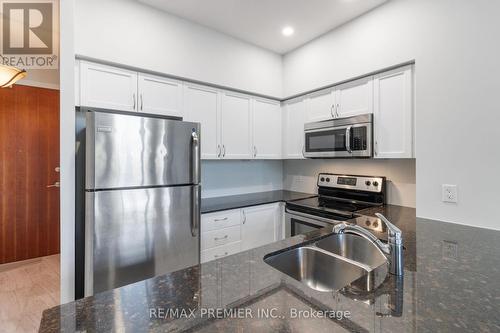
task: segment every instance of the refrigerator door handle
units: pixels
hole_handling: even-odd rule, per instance
[[[192,187],[192,210],[191,229],[191,233],[193,237],[198,237],[199,233],[201,214],[200,208],[201,200],[201,189],[199,185],[197,185]]]
[[[193,183],[198,184],[200,181],[200,148],[199,139],[197,134],[194,130],[191,134],[192,138],[192,161]]]

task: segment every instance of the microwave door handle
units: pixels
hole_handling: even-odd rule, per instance
[[[351,146],[351,142],[350,144],[351,138],[351,132],[352,126],[348,126],[346,129],[346,149],[348,153],[352,153]]]

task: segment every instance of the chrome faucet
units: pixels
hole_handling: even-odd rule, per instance
[[[344,222],[338,224],[334,226],[333,231],[335,233],[351,233],[362,237],[370,241],[382,251],[386,257],[389,263],[389,272],[394,275],[402,276],[404,271],[403,262],[403,242],[402,233],[400,229],[390,222],[382,214],[376,213],[375,215],[383,222],[387,225],[388,244],[385,244],[369,231],[361,226],[351,224]]]

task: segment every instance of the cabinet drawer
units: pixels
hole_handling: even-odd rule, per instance
[[[231,210],[223,211],[215,213],[203,214],[201,217],[201,231],[204,232],[221,229],[233,226],[240,225],[241,219],[241,214],[239,209],[235,210]]]
[[[240,252],[241,247],[241,243],[239,240],[238,242],[230,243],[226,245],[220,246],[210,249],[202,251],[201,252],[201,262],[204,263],[212,260],[219,259],[223,257],[227,256]]]
[[[217,230],[205,232],[201,234],[201,249],[204,250],[223,245],[235,242],[241,240],[241,227],[239,225],[231,227]]]

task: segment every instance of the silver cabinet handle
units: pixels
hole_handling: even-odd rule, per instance
[[[198,233],[200,225],[201,213],[201,188],[199,185],[195,185],[192,189],[192,212],[191,227],[191,231],[192,237],[198,237],[199,233]]]
[[[217,157],[220,158],[221,156],[221,146],[219,145],[217,145]]]
[[[228,254],[227,250],[226,252],[223,253],[225,254],[219,255],[214,255],[214,259],[215,258],[223,257],[228,255]]]
[[[47,187],[45,188],[50,188],[54,187],[58,188],[60,187],[60,183],[61,182],[57,181],[53,184],[45,186]]]
[[[339,112],[340,105],[338,102],[336,105],[336,118],[339,118],[340,117]]]
[[[133,94],[133,108],[135,111],[136,107],[136,96],[134,92]]]
[[[223,240],[228,238],[228,235],[223,236],[225,237],[214,237],[215,242],[216,241]]]
[[[255,158],[257,154],[257,150],[256,146],[253,146],[253,150],[254,152],[253,157]]]
[[[224,144],[222,147],[222,157],[225,157],[226,153],[226,149]]]
[[[59,165],[58,167],[55,167],[54,171],[58,173],[59,173],[61,169],[60,169]]]
[[[192,140],[192,162],[193,182],[196,184],[200,182],[200,151],[199,138],[197,133],[193,130],[191,134]]]
[[[336,105],[332,104],[330,110],[330,111],[332,118],[335,118],[334,110],[335,106]]]
[[[244,210],[242,210],[243,218],[243,224],[247,223],[246,222],[246,214]]]
[[[225,218],[218,219],[214,219],[214,222],[224,221],[228,220],[228,217],[223,217]]]
[[[345,132],[346,138],[346,149],[348,153],[352,153],[350,142],[351,138],[351,132],[352,126],[348,126],[346,129],[346,134]]]
[[[375,147],[374,152],[376,157],[378,154],[378,143],[379,142],[375,141]]]
[[[140,109],[142,112],[143,108],[143,95],[141,92],[140,97]]]

